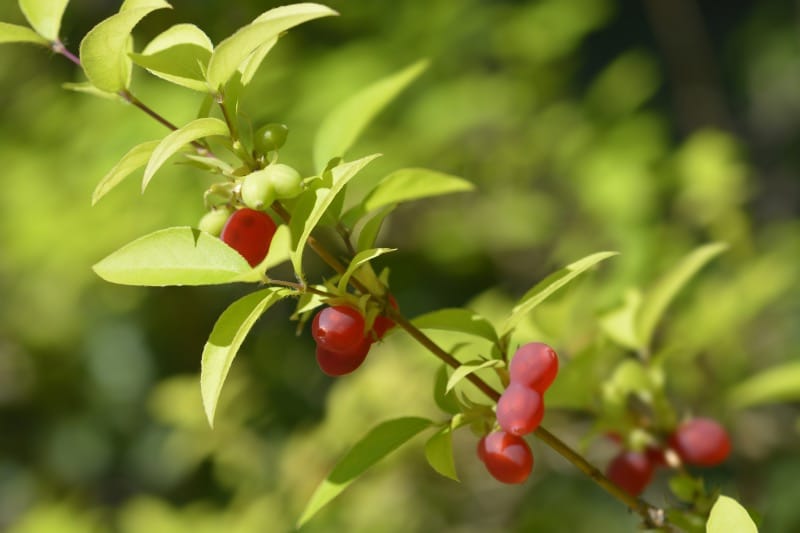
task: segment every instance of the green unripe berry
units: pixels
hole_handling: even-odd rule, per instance
[[[263,210],[273,203],[276,197],[276,192],[271,178],[265,169],[248,174],[242,182],[240,193],[242,201],[247,207],[257,210]]]
[[[288,134],[288,126],[278,123],[270,123],[263,126],[256,131],[254,135],[254,146],[257,152],[263,154],[280,149],[285,144]]]
[[[219,237],[223,227],[231,213],[230,209],[222,207],[224,208],[215,208],[205,214],[198,223],[198,229]]]
[[[303,190],[302,176],[294,168],[284,164],[276,163],[265,168],[263,172],[268,175],[274,189],[277,199],[291,199],[301,194]]]

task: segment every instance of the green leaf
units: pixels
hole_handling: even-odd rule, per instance
[[[350,279],[361,266],[375,258],[397,250],[393,248],[378,248],[363,251],[358,253],[352,260],[339,280],[338,287],[340,291],[344,291]]]
[[[215,49],[208,64],[207,81],[211,90],[215,92],[224,86],[245,61],[261,47],[269,43],[283,32],[302,23],[321,17],[337,15],[337,12],[323,5],[311,3],[301,3],[274,8],[264,13],[248,25],[240,29],[230,37],[222,41]]]
[[[712,507],[706,527],[706,533],[758,533],[758,528],[743,506],[732,498],[722,495],[720,495]]]
[[[93,269],[102,278],[109,282],[126,285],[149,286],[190,285],[208,285],[230,283],[251,270],[250,266],[240,254],[216,237],[189,227],[174,227],[157,231],[144,236],[119,249],[94,265]]]
[[[599,252],[583,258],[550,275],[532,288],[524,295],[512,310],[511,314],[501,329],[501,336],[511,332],[523,317],[529,313],[537,306],[555,292],[598,263],[617,254],[617,252]]]
[[[51,42],[57,41],[59,37],[60,28],[62,17],[69,0],[19,0],[19,6],[28,21],[38,34]]]
[[[428,462],[433,469],[440,474],[456,481],[459,481],[455,467],[452,445],[452,428],[448,425],[435,433],[427,442],[425,446],[425,455]]]
[[[369,163],[381,155],[375,154],[350,162],[338,165],[331,170],[332,180],[331,188],[322,188],[315,191],[314,203],[306,217],[297,223],[304,223],[295,244],[291,259],[296,274],[302,275],[302,257],[305,245],[312,231],[317,225],[328,208],[347,183],[353,178]]]
[[[384,457],[433,424],[430,420],[414,417],[407,417],[387,421],[377,426],[358,442],[351,449],[338,463],[328,477],[318,486],[297,523],[298,528],[312,518],[319,510],[342,492],[349,484]]]
[[[158,35],[145,47],[141,54],[129,54],[133,61],[155,75],[173,83],[200,92],[208,92],[208,87],[205,81],[205,70],[213,49],[213,45],[207,35],[199,28],[192,24],[177,24]]]
[[[698,248],[689,254],[674,268],[657,282],[654,287],[645,294],[636,322],[636,332],[641,347],[645,348],[649,347],[655,327],[669,304],[677,294],[705,264],[728,247],[723,243],[712,243]]]
[[[377,239],[384,220],[393,210],[395,206],[386,206],[369,215],[371,216],[363,223],[358,233],[357,250],[365,250],[373,247]]]
[[[735,408],[742,408],[773,403],[800,400],[800,361],[793,361],[766,370],[744,381],[733,388],[727,395],[729,404]]]
[[[441,365],[437,371],[434,382],[434,389],[433,393],[434,399],[439,408],[448,413],[453,414],[457,414],[461,412],[459,404],[454,392],[446,390],[448,378],[448,369],[447,365]]]
[[[240,65],[239,70],[241,73],[241,82],[243,86],[248,85],[253,78],[259,67],[267,55],[278,41],[277,36],[271,40],[265,43],[259,47]]]
[[[458,383],[469,375],[480,370],[487,368],[496,368],[505,366],[504,361],[494,359],[493,360],[483,361],[473,361],[462,364],[455,370],[448,380],[445,391],[448,392],[452,390]]]
[[[228,307],[218,319],[203,350],[200,381],[202,400],[209,425],[213,427],[214,417],[220,393],[232,363],[247,334],[261,315],[276,302],[290,294],[291,290],[280,288],[268,288],[250,294],[238,300]]]
[[[145,165],[150,158],[155,149],[161,141],[157,140],[143,143],[134,147],[125,154],[120,160],[101,180],[96,187],[92,195],[92,205],[94,205],[104,196],[123,181],[130,174]]]
[[[127,1],[122,7],[120,12],[102,21],[86,34],[80,45],[80,58],[85,73],[90,82],[99,89],[108,92],[116,92],[127,89],[130,83],[132,63],[128,55],[132,30],[144,17],[153,11],[172,7],[164,0],[141,0],[137,2]]]
[[[473,184],[461,178],[423,168],[404,168],[391,173],[378,184],[365,199],[363,203],[365,211],[371,211],[383,206],[396,204],[402,202],[458,192],[469,191],[475,189]]]
[[[145,170],[142,183],[142,191],[145,190],[153,176],[164,163],[175,153],[188,144],[201,138],[212,136],[228,136],[229,132],[227,125],[221,120],[209,117],[196,119],[166,136],[154,150]]]
[[[49,42],[38,34],[29,28],[24,26],[2,22],[0,22],[0,43],[33,43],[48,46]]]
[[[86,94],[110,100],[123,101],[122,97],[118,93],[102,91],[90,83],[86,82],[72,83],[68,82],[66,83],[62,83],[62,88],[69,90]]]
[[[415,326],[421,329],[428,329],[441,330],[464,333],[484,338],[492,342],[498,342],[498,337],[496,331],[489,321],[471,310],[460,308],[448,308],[434,311],[417,317],[411,321]]]
[[[600,319],[600,326],[609,338],[621,346],[628,349],[635,350],[641,349],[635,326],[636,318],[641,306],[642,296],[640,291],[636,290],[631,290],[626,293],[623,305],[604,314]]]
[[[323,120],[317,132],[314,143],[313,159],[316,168],[321,171],[331,158],[343,156],[374,117],[408,85],[426,69],[428,61],[419,61],[400,71],[377,81],[358,92],[333,109]]]

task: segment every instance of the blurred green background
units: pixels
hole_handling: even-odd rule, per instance
[[[401,251],[385,258],[400,307],[410,316],[445,306],[469,305],[492,315],[554,269],[592,252],[609,249],[622,252],[539,309],[527,329],[558,348],[564,366],[588,349],[617,351],[599,332],[597,316],[620,305],[631,288],[645,288],[695,246],[718,239],[731,246],[682,292],[659,331],[659,349],[671,353],[667,384],[678,411],[719,417],[732,431],[735,455],[706,479],[760,514],[764,531],[800,531],[796,489],[800,470],[797,402],[777,402],[741,410],[732,399],[736,385],[762,370],[800,358],[800,224],[800,9],[796,2],[555,0],[527,1],[341,0],[328,3],[342,14],[291,30],[267,59],[242,105],[253,122],[282,121],[292,129],[281,159],[309,174],[312,136],[327,110],[364,85],[426,56],[432,65],[378,120],[350,154],[384,153],[368,172],[375,179],[398,167],[424,166],[466,177],[479,191],[404,207],[391,216],[380,241]],[[379,420],[406,415],[439,416],[430,396],[436,362],[400,333],[389,337],[358,373],[333,381],[318,371],[308,333],[296,338],[289,305],[272,309],[250,333],[226,383],[215,431],[208,429],[201,408],[197,373],[201,349],[219,312],[250,287],[144,289],[108,285],[92,274],[91,264],[136,237],[163,226],[195,224],[203,213],[202,192],[211,181],[189,168],[174,166],[142,196],[134,178],[90,208],[93,186],[130,146],[165,134],[162,128],[132,107],[64,91],[59,84],[83,79],[67,61],[34,47],[5,45],[0,51],[0,158],[3,170],[0,204],[0,529],[14,533],[277,532],[290,530],[313,489],[347,447]],[[636,523],[626,510],[552,452],[533,442],[538,466],[525,486],[499,486],[474,458],[475,438],[466,432],[455,440],[461,485],[440,477],[425,464],[420,438],[376,467],[302,530],[370,532],[632,531]],[[196,23],[217,42],[279,1],[172,1],[174,11],[153,13],[135,31],[138,48],[172,23]],[[139,73],[132,88],[141,99],[179,124],[193,118],[201,97]],[[70,4],[63,25],[66,43],[74,52],[86,31],[118,8],[118,2],[93,0]],[[556,434],[577,445],[592,427],[587,413],[552,408],[545,422]],[[597,440],[586,452],[601,467],[614,450]],[[664,502],[667,482],[660,476],[646,494],[656,505]],[[0,20],[23,23],[14,2],[3,2]]]

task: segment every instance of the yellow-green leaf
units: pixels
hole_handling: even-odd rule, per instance
[[[744,507],[735,500],[727,496],[720,495],[712,507],[706,527],[706,533],[758,533],[758,528]]]
[[[19,0],[19,6],[28,21],[38,34],[51,42],[57,41],[59,37],[60,27],[63,14],[69,0]]]
[[[96,204],[101,198],[118,185],[129,175],[146,164],[155,149],[159,144],[161,140],[156,140],[143,143],[136,146],[129,150],[120,160],[101,180],[96,187],[92,195],[92,205]]]
[[[207,35],[199,28],[192,24],[177,24],[164,31],[153,39],[144,49],[141,54],[130,54],[133,61],[155,75],[173,83],[201,92],[207,92],[208,88],[205,82],[205,70],[213,49],[213,45]]]
[[[469,191],[475,189],[473,184],[459,177],[423,168],[405,168],[393,172],[384,178],[370,193],[363,202],[365,211],[370,211],[385,206],[413,200],[458,192]]]
[[[2,22],[0,22],[0,43],[30,43],[48,46],[49,42],[34,31],[27,27],[19,25]]]

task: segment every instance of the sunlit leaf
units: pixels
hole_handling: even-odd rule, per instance
[[[459,481],[456,470],[452,446],[452,428],[448,425],[437,432],[428,440],[425,446],[425,455],[428,462],[433,469],[440,474],[456,481]]]
[[[357,250],[365,250],[373,247],[378,237],[380,230],[385,219],[393,210],[395,206],[385,206],[370,214],[368,219],[361,226],[358,233]]]
[[[728,403],[735,408],[742,408],[774,403],[800,400],[800,361],[793,361],[766,370],[753,376],[734,387],[728,394]]]
[[[155,75],[173,83],[201,92],[208,92],[208,87],[205,81],[205,70],[213,49],[213,45],[207,35],[199,28],[192,24],[177,24],[158,35],[145,47],[141,54],[129,54],[135,63],[145,68]]]
[[[600,319],[600,325],[604,332],[615,342],[621,346],[633,350],[638,350],[643,348],[640,344],[636,331],[636,318],[641,307],[642,296],[640,291],[632,290],[626,293],[625,299],[623,305],[604,314]]]
[[[706,533],[758,533],[758,528],[744,507],[735,500],[727,496],[720,495],[712,507],[706,527]]]
[[[434,399],[439,408],[448,413],[453,414],[460,413],[460,407],[454,392],[446,390],[448,379],[448,367],[442,364],[437,371],[434,382],[434,389],[433,393]]]
[[[408,417],[387,421],[377,426],[351,448],[349,452],[339,461],[330,474],[315,491],[297,523],[298,528],[307,522],[324,506],[337,496],[351,483],[368,469],[390,453],[433,424],[430,420],[414,417]]]
[[[423,168],[404,168],[391,173],[378,184],[365,199],[363,203],[365,211],[371,211],[383,206],[395,204],[402,202],[458,192],[469,191],[475,189],[473,184],[461,178]]]
[[[264,13],[252,23],[242,28],[219,44],[214,51],[209,62],[207,74],[207,81],[211,91],[217,91],[224,86],[251,54],[277,37],[283,32],[302,23],[318,18],[337,14],[337,12],[323,5],[311,3],[301,3],[274,8]]]
[[[96,187],[92,195],[92,205],[96,204],[99,200],[124,180],[128,176],[133,172],[145,165],[160,142],[160,140],[156,140],[143,143],[134,147],[125,154],[120,160],[101,180]]]
[[[254,76],[266,56],[278,41],[277,36],[271,40],[261,45],[240,65],[239,70],[241,73],[241,82],[243,86],[248,85]]]
[[[157,231],[144,236],[119,249],[94,265],[93,269],[102,278],[109,282],[126,285],[151,286],[186,285],[208,285],[230,283],[251,270],[250,266],[240,254],[216,237],[189,227],[174,227]]]
[[[490,368],[497,368],[505,365],[504,361],[496,360],[490,360],[486,361],[473,361],[462,364],[453,372],[448,381],[445,389],[447,393],[454,388],[459,382],[471,374],[483,369]]]
[[[24,26],[2,22],[0,22],[0,43],[33,43],[48,46],[49,42],[38,34],[29,28]]]
[[[599,252],[581,259],[552,274],[536,285],[525,294],[516,305],[501,330],[502,336],[514,329],[521,319],[552,294],[598,263],[617,254],[617,252]]]
[[[344,291],[351,277],[355,274],[359,267],[367,263],[373,259],[390,252],[396,251],[396,249],[390,248],[379,248],[362,251],[358,253],[352,260],[339,280],[338,287],[340,291]]]
[[[19,6],[28,21],[37,33],[49,41],[53,42],[58,41],[62,17],[69,0],[19,0]]]
[[[464,308],[449,308],[434,311],[417,317],[411,322],[417,327],[421,329],[426,329],[443,330],[464,333],[484,338],[492,342],[496,342],[498,338],[496,331],[489,321],[472,311]]]
[[[166,136],[155,149],[145,169],[142,184],[142,191],[145,190],[153,176],[169,158],[185,146],[192,142],[202,138],[213,136],[227,136],[229,132],[227,125],[222,121],[216,118],[209,117],[196,119]]]
[[[204,348],[202,356],[200,384],[203,404],[209,424],[213,427],[215,413],[220,393],[232,363],[247,334],[261,315],[272,305],[290,293],[288,289],[276,288],[268,288],[250,294],[238,300],[228,307],[218,319]]]
[[[80,57],[83,68],[89,81],[99,89],[109,92],[115,92],[126,89],[130,83],[132,63],[128,55],[130,34],[135,26],[148,14],[158,9],[171,8],[170,4],[161,0],[143,0],[138,2],[126,2],[120,12],[102,21],[86,34],[80,45]]]
[[[323,120],[317,132],[314,143],[313,161],[316,169],[321,170],[332,157],[343,157],[372,119],[408,85],[426,69],[428,61],[420,61],[400,71],[381,79],[356,93],[331,111]]]
[[[103,91],[88,82],[84,82],[72,83],[68,82],[66,83],[62,83],[62,88],[69,90],[86,94],[110,100],[121,101],[123,100],[119,93]]]

